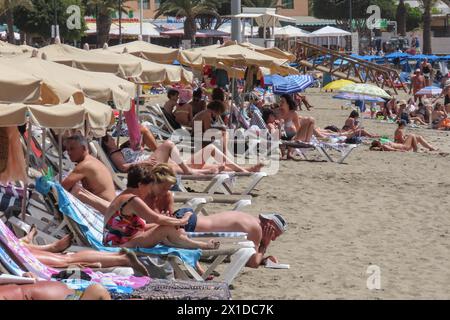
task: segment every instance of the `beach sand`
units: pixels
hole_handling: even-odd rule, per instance
[[[450,254],[450,156],[441,155],[437,152],[383,152],[368,151],[368,145],[360,145],[346,160],[344,164],[302,161],[282,161],[277,175],[266,177],[257,187],[252,205],[244,210],[255,215],[261,212],[280,212],[289,222],[288,231],[269,246],[268,254],[277,256],[281,263],[291,264],[289,270],[247,268],[234,280],[232,294],[234,299],[450,299],[450,269],[447,264]],[[344,101],[331,99],[331,93],[319,93],[317,89],[308,90],[308,96],[315,108],[312,112],[302,110],[301,114],[313,116],[320,128],[332,124],[341,127],[351,110],[341,110]],[[450,152],[450,132],[422,129],[406,129],[409,132],[422,135],[443,152]],[[371,132],[392,137],[397,125],[363,119],[363,126]],[[367,289],[368,268],[371,264],[380,267],[381,287],[378,291]]]

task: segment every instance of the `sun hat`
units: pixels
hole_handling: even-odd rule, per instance
[[[407,104],[406,100],[400,100],[397,105],[407,105]]]
[[[287,222],[280,214],[276,213],[265,213],[264,215],[262,212],[259,216],[259,217],[264,219],[273,221],[282,233],[286,232],[287,228]]]

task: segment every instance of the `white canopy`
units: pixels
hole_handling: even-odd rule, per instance
[[[352,34],[349,32],[344,30],[329,26],[327,26],[313,32],[308,36],[313,37],[334,37],[349,36]]]
[[[1,33],[0,31],[0,37],[4,39],[6,39],[7,35],[7,32],[6,31],[2,31]],[[19,33],[14,32],[15,41],[16,40],[20,40],[20,38],[21,38]]]
[[[127,36],[140,36],[140,23],[122,23],[122,35]],[[142,27],[142,35],[146,37],[160,37],[160,33],[155,25],[151,23],[147,22],[143,22]],[[96,29],[96,23],[88,23],[88,29],[85,34],[96,34],[97,30]],[[119,35],[119,31],[120,29],[118,24],[112,24],[109,35]]]
[[[287,37],[291,38],[300,37],[309,37],[310,33],[291,25],[286,25],[288,26],[277,28],[275,28],[275,36],[278,37]]]

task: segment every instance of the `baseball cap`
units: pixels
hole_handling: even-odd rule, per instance
[[[273,221],[277,226],[282,233],[284,233],[287,229],[287,223],[286,221],[280,214],[276,213],[264,213],[266,214],[261,213],[259,216],[259,217],[264,219]]]

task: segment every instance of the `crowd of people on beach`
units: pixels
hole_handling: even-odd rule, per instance
[[[150,248],[162,243],[170,247],[190,249],[219,249],[222,243],[216,239],[205,241],[190,238],[186,232],[244,232],[253,244],[256,252],[247,262],[247,267],[256,268],[266,265],[268,261],[279,262],[275,257],[267,254],[268,246],[287,230],[287,222],[281,214],[261,214],[257,217],[247,213],[236,211],[224,211],[207,216],[196,214],[192,208],[175,209],[173,190],[177,190],[177,175],[213,175],[224,172],[252,173],[261,171],[264,167],[263,161],[251,166],[242,166],[235,161],[227,147],[230,138],[226,129],[244,128],[261,134],[264,130],[281,141],[279,157],[283,160],[295,157],[294,147],[282,143],[291,142],[314,144],[317,140],[341,144],[357,144],[367,141],[371,151],[417,151],[422,147],[430,151],[438,150],[422,136],[404,131],[410,126],[427,126],[439,130],[450,130],[450,79],[443,83],[442,95],[433,100],[417,95],[420,90],[433,82],[433,68],[426,58],[411,78],[410,92],[413,96],[408,101],[391,98],[371,106],[371,118],[398,123],[392,139],[368,131],[361,125],[361,113],[353,109],[343,124],[331,124],[323,128],[318,127],[316,119],[299,113],[303,104],[308,111],[314,108],[305,94],[281,94],[275,103],[268,104],[255,90],[238,101],[226,86],[219,86],[205,80],[203,87],[168,88],[166,101],[160,110],[173,130],[182,129],[194,134],[196,126],[200,128],[202,135],[211,130],[215,130],[220,141],[218,145],[215,140],[202,140],[200,149],[195,150],[189,159],[184,159],[177,145],[172,140],[158,141],[150,128],[143,124],[128,125],[128,131],[134,130],[139,136],[138,141],[130,139],[119,145],[112,135],[108,134],[100,139],[100,145],[117,171],[127,175],[126,190],[117,191],[113,174],[106,164],[90,153],[88,138],[77,132],[64,136],[63,149],[76,167],[61,181],[62,187],[83,202],[96,209],[103,217],[103,246],[123,248],[120,252],[113,253],[87,250],[68,255],[62,253],[72,244],[70,235],[54,243],[43,246],[32,244],[37,231],[33,229],[21,241],[38,260],[50,267],[61,268],[76,264],[94,267],[129,266],[142,275],[149,275],[147,270],[130,248]],[[54,282],[40,282],[36,284],[0,286],[0,299],[111,299],[103,287],[95,285],[82,292],[69,289],[65,284]],[[199,275],[204,272],[201,264],[196,265]],[[120,135],[121,127],[115,132]]]

